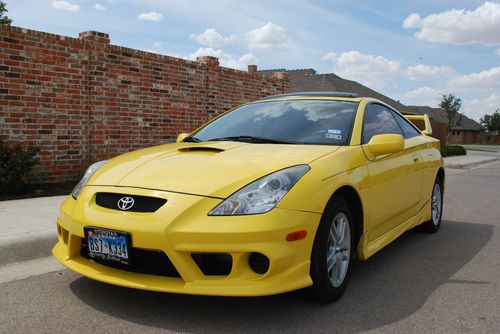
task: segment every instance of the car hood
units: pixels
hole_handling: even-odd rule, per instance
[[[338,146],[315,145],[256,144],[238,142],[223,141],[219,142],[187,143],[176,143],[163,145],[128,153],[112,159],[104,165],[93,176],[86,185],[104,185],[137,187],[154,189],[221,198],[225,198],[247,184],[265,175],[284,168],[300,164],[306,164],[338,149]]]

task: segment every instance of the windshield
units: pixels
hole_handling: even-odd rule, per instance
[[[205,126],[190,138],[196,141],[227,140],[269,143],[315,144],[326,145],[347,145],[350,137],[354,118],[358,104],[354,102],[333,100],[288,100],[286,101],[268,101],[249,104],[235,109]]]

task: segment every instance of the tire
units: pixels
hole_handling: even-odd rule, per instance
[[[431,219],[428,221],[418,226],[418,230],[423,232],[430,233],[434,233],[438,231],[441,225],[442,216],[443,208],[443,184],[441,178],[437,177],[433,186],[431,197]]]
[[[310,275],[314,284],[309,289],[309,296],[313,299],[320,302],[333,302],[341,296],[346,288],[348,282],[353,254],[355,234],[353,226],[354,222],[352,213],[346,201],[339,197],[333,197],[328,204],[322,217],[314,241],[311,258]]]

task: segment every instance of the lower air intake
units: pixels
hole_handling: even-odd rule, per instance
[[[230,254],[224,253],[194,253],[190,255],[203,273],[205,275],[218,275],[225,276],[229,275],[232,269],[232,258]]]
[[[140,249],[136,248],[131,248],[130,253],[130,258],[131,264],[128,265],[112,262],[89,257],[85,239],[82,239],[81,250],[81,256],[100,264],[117,269],[131,272],[168,277],[174,277],[179,278],[181,277],[177,270],[165,253],[161,251]]]

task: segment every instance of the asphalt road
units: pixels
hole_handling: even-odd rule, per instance
[[[344,296],[334,304],[317,304],[304,299],[300,292],[261,298],[228,298],[175,295],[146,292],[105,285],[79,276],[66,270],[0,284],[0,333],[35,332],[59,333],[74,332],[161,332],[165,331],[198,333],[275,332],[296,332],[309,333],[324,332],[437,333],[500,333],[500,163],[465,172],[449,170],[446,182],[444,223],[438,234],[429,235],[410,231],[368,261],[354,263],[350,284]]]

